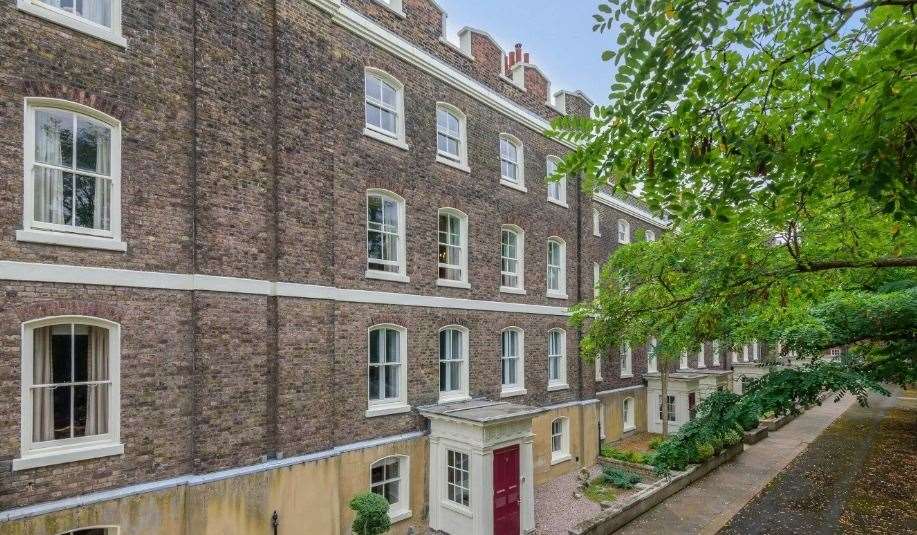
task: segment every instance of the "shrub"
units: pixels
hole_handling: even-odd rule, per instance
[[[732,446],[739,444],[742,440],[742,434],[735,430],[729,430],[724,434],[724,439],[727,445]]]
[[[389,515],[389,504],[385,497],[371,492],[364,492],[353,497],[349,503],[349,507],[356,512],[351,531],[358,535],[380,535],[388,531],[391,526]]]
[[[631,472],[608,467],[603,470],[604,479],[606,483],[622,489],[632,489],[635,485],[641,481],[641,477],[638,475]]]
[[[603,446],[601,450],[601,455],[604,457],[637,464],[645,464],[645,454],[638,452],[627,450],[620,450],[611,446]]]
[[[651,439],[649,443],[649,448],[652,450],[656,450],[660,444],[661,444],[665,441],[663,437],[656,437],[652,439]]]
[[[715,453],[722,451],[725,445],[725,441],[722,434],[717,434],[710,438],[710,443],[713,448]]]
[[[699,462],[705,461],[713,456],[715,452],[713,445],[709,443],[703,443],[696,446],[697,456]]]

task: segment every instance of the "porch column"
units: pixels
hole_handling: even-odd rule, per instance
[[[521,531],[526,534],[534,532],[535,526],[534,503],[533,436],[528,436],[520,445],[520,517]]]

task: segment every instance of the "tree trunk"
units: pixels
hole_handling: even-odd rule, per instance
[[[668,437],[668,424],[669,420],[667,399],[668,383],[668,373],[667,363],[663,363],[660,376],[661,382],[661,395],[662,429],[663,438]]]

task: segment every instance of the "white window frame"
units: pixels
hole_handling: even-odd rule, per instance
[[[104,535],[118,535],[120,532],[120,527],[113,525],[92,525],[94,526],[89,526],[74,528],[60,533],[57,535],[79,535],[81,531],[100,529],[105,530]]]
[[[505,328],[501,331],[500,342],[501,383],[501,397],[510,397],[526,394],[525,381],[525,361],[524,338],[524,330],[515,326]],[[503,352],[503,335],[508,332],[515,332],[517,339],[517,350],[518,354],[515,358],[516,362],[516,379],[514,383],[503,384],[502,377],[502,373],[503,361],[507,359]]]
[[[597,262],[593,262],[593,296],[594,298],[598,297],[599,293],[599,289],[601,278],[601,265]]]
[[[448,391],[439,390],[439,403],[454,402],[470,399],[469,390],[469,355],[470,331],[466,327],[458,325],[448,325],[439,329],[437,339],[438,353],[437,366],[438,378],[439,376],[439,369],[443,361],[439,346],[439,339],[444,331],[454,330],[461,333],[462,347],[459,355],[461,368],[458,379],[462,382],[459,389]]]
[[[437,286],[461,288],[467,289],[471,287],[468,281],[468,216],[462,211],[452,208],[440,208],[437,213]],[[445,215],[457,218],[459,222],[459,236],[460,262],[458,266],[443,263],[439,257],[439,247],[443,244],[440,237],[439,220],[442,215]],[[462,277],[458,280],[439,278],[439,268],[459,269]]]
[[[407,240],[406,229],[406,204],[404,198],[388,190],[382,189],[368,189],[366,195],[366,208],[365,212],[366,230],[364,238],[366,249],[366,264],[365,277],[368,278],[385,280],[397,282],[410,282],[406,272],[406,244]],[[369,197],[376,195],[396,202],[398,209],[398,235],[399,239],[398,250],[399,257],[397,262],[375,260],[375,263],[384,263],[398,266],[398,273],[370,269],[369,244],[368,236],[370,231],[368,217]]]
[[[567,182],[566,175],[559,180],[548,182],[547,187],[547,200],[552,203],[568,209],[567,196]],[[561,160],[559,157],[551,155],[546,157],[546,179],[554,174],[549,171],[552,164],[555,166],[555,171]],[[557,197],[552,197],[552,187],[556,187],[557,191]]]
[[[398,325],[386,323],[372,325],[367,329],[366,344],[366,369],[365,373],[367,389],[367,409],[365,413],[365,417],[371,417],[408,412],[412,409],[407,400],[407,369],[408,365],[407,344],[407,329]],[[370,346],[370,338],[377,329],[385,329],[394,330],[400,332],[399,341],[400,360],[399,364],[398,385],[399,389],[397,398],[377,400],[370,399],[369,392]]]
[[[713,340],[711,349],[712,355],[711,362],[712,360],[712,366],[720,366],[721,363],[720,358],[720,345],[718,340]]]
[[[13,471],[123,454],[125,449],[120,439],[120,392],[121,328],[118,323],[94,317],[76,315],[48,317],[24,322],[21,326],[21,415],[20,457],[11,461]],[[102,328],[108,331],[109,384],[109,411],[108,432],[104,434],[47,441],[35,444],[32,440],[33,420],[32,397],[34,333],[36,329],[61,324],[78,324]]]
[[[738,352],[734,350],[730,350],[731,359],[732,363],[738,363],[739,361]]]
[[[23,11],[76,31],[113,44],[126,48],[127,40],[122,34],[122,0],[111,0],[111,28],[107,27],[61,9],[36,0],[17,0],[17,7]]]
[[[679,422],[677,411],[677,396],[672,394],[667,394],[667,397],[672,399],[671,410],[668,411],[668,418],[669,422]],[[663,400],[661,394],[658,394],[656,401],[656,409],[653,413],[657,423],[662,423],[662,406]]]
[[[435,121],[437,150],[436,161],[440,163],[463,171],[467,173],[471,172],[468,162],[467,141],[467,116],[459,109],[454,105],[444,102],[437,102],[436,107],[436,112],[437,116]],[[459,124],[459,129],[458,138],[453,137],[450,132],[440,131],[438,119],[438,115],[441,110],[446,112],[456,118]],[[445,135],[457,141],[459,154],[456,155],[440,150],[438,144],[439,134]]]
[[[633,377],[632,354],[632,349],[629,344],[625,344],[619,348],[620,358],[620,378],[628,378]]]
[[[565,299],[569,298],[566,292],[567,287],[566,250],[566,242],[562,239],[556,236],[552,236],[546,241],[546,295],[548,298]],[[550,264],[550,251],[552,242],[557,244],[559,248],[560,266]],[[558,288],[552,289],[548,286],[549,274],[552,269],[559,269],[558,282]]]
[[[523,192],[527,192],[525,185],[525,176],[524,167],[525,169],[524,147],[522,141],[517,137],[508,133],[503,133],[499,134],[498,157],[501,163],[500,176],[500,184]],[[502,174],[502,143],[505,141],[516,147],[517,153],[516,167],[517,175],[514,179]]]
[[[20,241],[124,252],[127,248],[126,242],[122,241],[121,226],[121,123],[115,118],[82,104],[53,98],[26,97],[24,101],[23,162],[24,166],[23,183],[23,228],[16,231],[16,239]],[[105,124],[111,129],[110,150],[110,177],[111,183],[110,230],[86,229],[35,221],[34,216],[34,181],[33,168],[35,164],[35,113],[36,109],[54,109],[85,116]]]
[[[565,330],[560,328],[556,328],[548,331],[548,343],[547,347],[548,357],[548,391],[552,391],[561,390],[569,388],[567,381],[567,340],[566,342],[567,334]],[[551,366],[553,360],[557,360],[557,364],[558,374],[556,378],[551,378]],[[557,353],[552,353],[552,337],[558,336],[559,341]]]
[[[364,68],[363,120],[364,127],[363,134],[371,138],[389,144],[404,150],[409,150],[406,140],[405,121],[404,84],[386,71],[373,67],[368,66]],[[391,86],[396,91],[396,105],[394,109],[387,109],[384,103],[372,101],[372,105],[386,109],[391,112],[396,114],[396,132],[389,131],[366,122],[366,106],[370,104],[370,99],[365,90],[366,78],[372,76]]]
[[[622,426],[625,433],[633,430],[636,428],[635,423],[635,411],[636,409],[635,398],[631,397],[627,397],[622,402]]]
[[[654,372],[658,372],[658,357],[656,354],[656,349],[658,345],[658,340],[654,337],[652,337],[649,342],[647,349],[647,371],[651,373]]]
[[[499,291],[505,293],[525,295],[526,291],[524,285],[525,264],[524,260],[525,240],[525,232],[518,226],[509,224],[501,226],[500,241],[501,260],[500,267],[501,271],[500,286]],[[504,257],[502,248],[503,238],[503,233],[508,231],[515,234],[517,243],[516,249],[517,253],[516,263],[517,269],[516,273],[507,272],[503,271],[503,259],[508,257]],[[515,275],[517,279],[517,286],[507,286],[503,285],[503,275]]]
[[[550,464],[554,465],[571,459],[569,440],[569,419],[566,417],[559,417],[551,421],[550,428],[550,443],[551,459]],[[555,443],[560,448],[555,450]],[[557,428],[554,427],[557,423]]]
[[[686,350],[682,352],[679,363],[679,369],[683,370],[688,369],[689,369],[689,358],[688,353]]]
[[[594,359],[594,378],[595,382],[603,382],[602,367],[602,359],[600,355],[596,355]]]
[[[656,241],[656,236],[654,231],[648,228],[645,232],[645,240],[648,242],[652,242]]]
[[[758,361],[760,357],[760,345],[758,341],[757,340],[752,343],[752,360],[754,361]]]
[[[617,219],[617,240],[619,244],[627,244],[631,242],[631,234],[630,223],[625,219]]]
[[[702,342],[697,353],[697,368],[706,368],[705,353],[705,346]]]
[[[411,517],[412,513],[410,506],[410,460],[408,456],[404,455],[391,455],[379,459],[370,464],[369,473],[369,483],[368,488],[371,493],[373,487],[387,483],[397,481],[399,500],[396,504],[390,504],[388,515],[389,513],[390,522],[394,523]],[[372,471],[377,465],[389,462],[393,460],[397,460],[398,464],[399,475],[397,479],[386,479],[378,483],[374,483],[372,479]]]
[[[742,361],[745,362],[750,362],[751,360],[751,348],[749,344],[744,344],[742,348]]]
[[[598,237],[602,237],[601,230],[601,215],[599,209],[594,207],[593,210],[593,217],[592,222],[593,228],[592,233],[593,231],[593,236]]]
[[[474,486],[472,470],[472,457],[469,452],[453,447],[447,447],[444,453],[444,463],[445,473],[443,479],[443,502],[446,506],[456,508],[461,511],[470,513],[473,502],[472,490]],[[459,472],[467,472],[467,487],[460,484],[454,484],[449,482],[449,470],[455,470]],[[459,501],[455,501],[449,498],[449,489],[450,485],[458,489],[467,491],[468,499],[468,503],[466,504]],[[449,457],[450,451],[454,454],[463,456],[466,460],[467,464],[467,470],[456,467],[450,464]]]
[[[406,16],[403,10],[403,0],[374,0],[379,4],[387,8],[392,11],[401,18],[405,18]]]

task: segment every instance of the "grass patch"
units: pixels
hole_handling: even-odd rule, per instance
[[[583,493],[588,498],[596,503],[603,502],[613,502],[618,496],[615,492],[615,488],[604,484],[606,479],[602,477],[598,477],[592,480],[592,481]]]

